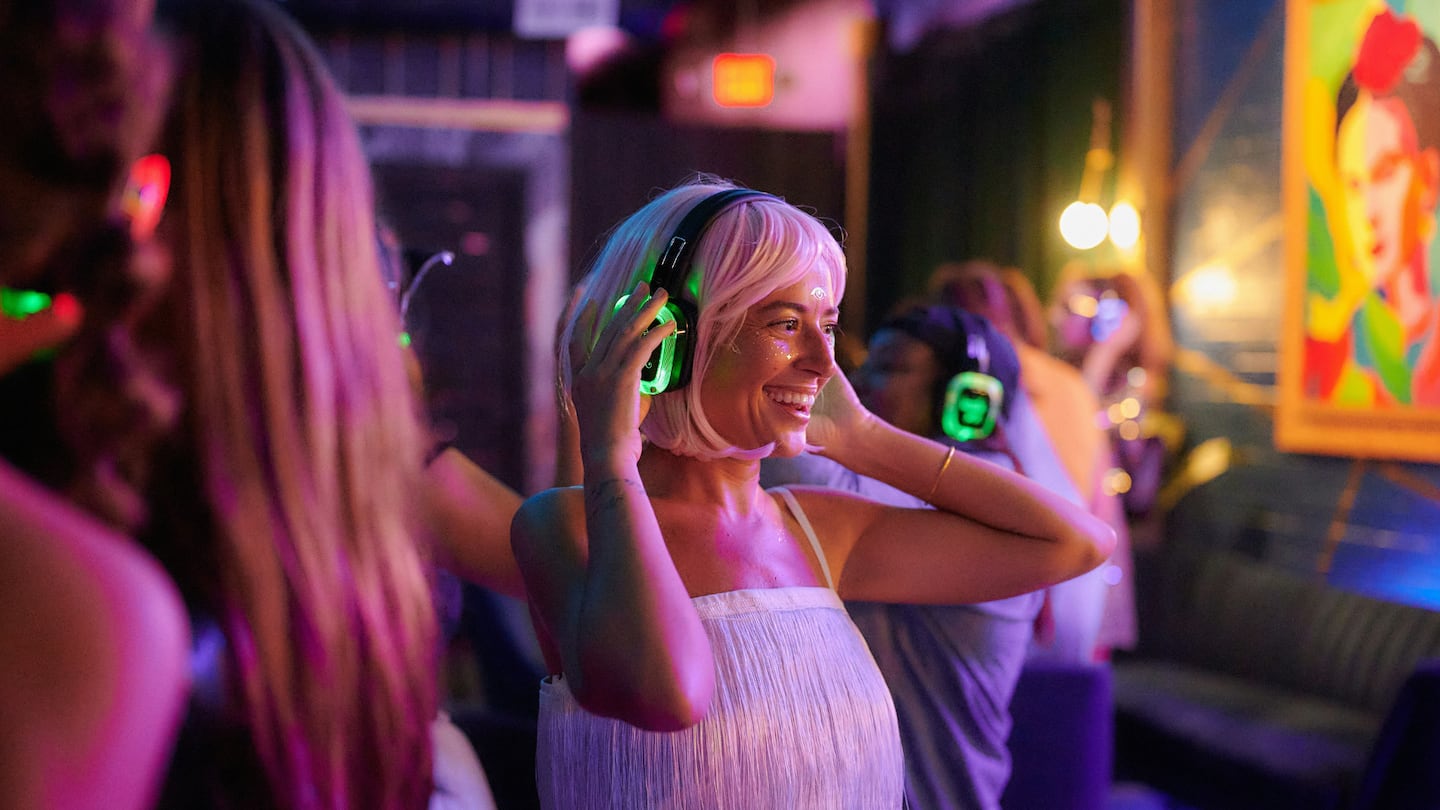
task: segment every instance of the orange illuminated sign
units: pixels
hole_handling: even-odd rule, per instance
[[[718,105],[726,107],[763,107],[770,104],[774,96],[775,74],[775,61],[770,55],[762,54],[721,53],[714,58],[712,66],[713,97]]]

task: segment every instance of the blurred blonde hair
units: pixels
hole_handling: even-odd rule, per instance
[[[1043,349],[1047,343],[1045,323],[1038,298],[1028,278],[1019,268],[1001,266],[989,260],[977,259],[963,262],[949,262],[941,264],[932,272],[927,285],[930,299],[981,314],[1010,338]]]
[[[176,28],[183,59],[165,139],[174,179],[163,231],[173,235],[173,270],[150,317],[118,320],[171,380],[181,416],[176,431],[161,441],[153,483],[138,485],[146,505],[141,534],[174,575],[193,608],[217,620],[228,644],[228,683],[263,774],[236,774],[236,789],[262,792],[267,805],[294,808],[421,807],[430,791],[430,725],[437,711],[436,624],[427,564],[416,543],[414,510],[423,448],[419,414],[407,381],[394,303],[382,286],[369,171],[342,97],[306,36],[272,4],[245,0],[162,3],[161,16]]]
[[[1036,348],[1045,349],[1048,344],[1048,333],[1041,303],[1033,285],[1028,276],[1019,267],[1005,267],[1000,272],[1000,278],[1005,288],[1015,330],[1013,336]]]

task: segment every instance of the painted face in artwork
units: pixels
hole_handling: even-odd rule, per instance
[[[1353,237],[1352,256],[1356,266],[1374,286],[1384,287],[1413,259],[1432,227],[1436,196],[1435,149],[1418,150],[1415,129],[1408,109],[1396,98],[1375,98],[1363,91],[1342,122],[1338,133],[1337,156],[1349,230]]]

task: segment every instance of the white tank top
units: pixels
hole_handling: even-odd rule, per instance
[[[832,588],[798,586],[730,591],[692,599],[711,644],[716,666],[716,685],[709,713],[699,724],[678,732],[652,732],[587,712],[575,701],[562,676],[547,677],[541,685],[536,778],[542,807],[548,810],[668,808],[675,810],[776,807],[809,810],[900,808],[903,800],[903,760],[894,706],[888,690],[866,644]],[[779,490],[821,562],[828,583],[830,575],[812,528],[789,491]]]

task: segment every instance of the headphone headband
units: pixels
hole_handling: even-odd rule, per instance
[[[773,196],[761,192],[745,189],[733,188],[710,194],[702,199],[687,212],[678,225],[650,274],[651,288],[664,288],[670,296],[651,328],[667,321],[675,323],[674,332],[663,340],[651,355],[641,372],[640,390],[642,394],[653,395],[682,388],[690,379],[696,327],[698,320],[698,306],[684,297],[683,293],[695,247],[711,220],[730,204],[747,199]],[[620,298],[616,305],[617,309],[628,299],[628,295]]]
[[[749,189],[734,188],[717,192],[705,197],[687,213],[676,228],[656,266],[652,276],[652,287],[664,288],[672,298],[679,297],[684,280],[696,245],[713,218],[729,205],[746,199],[773,196],[762,192]]]
[[[968,357],[977,363],[977,372],[989,375],[989,362],[990,358],[989,347],[984,334],[977,332],[970,332],[966,337],[966,350]]]

